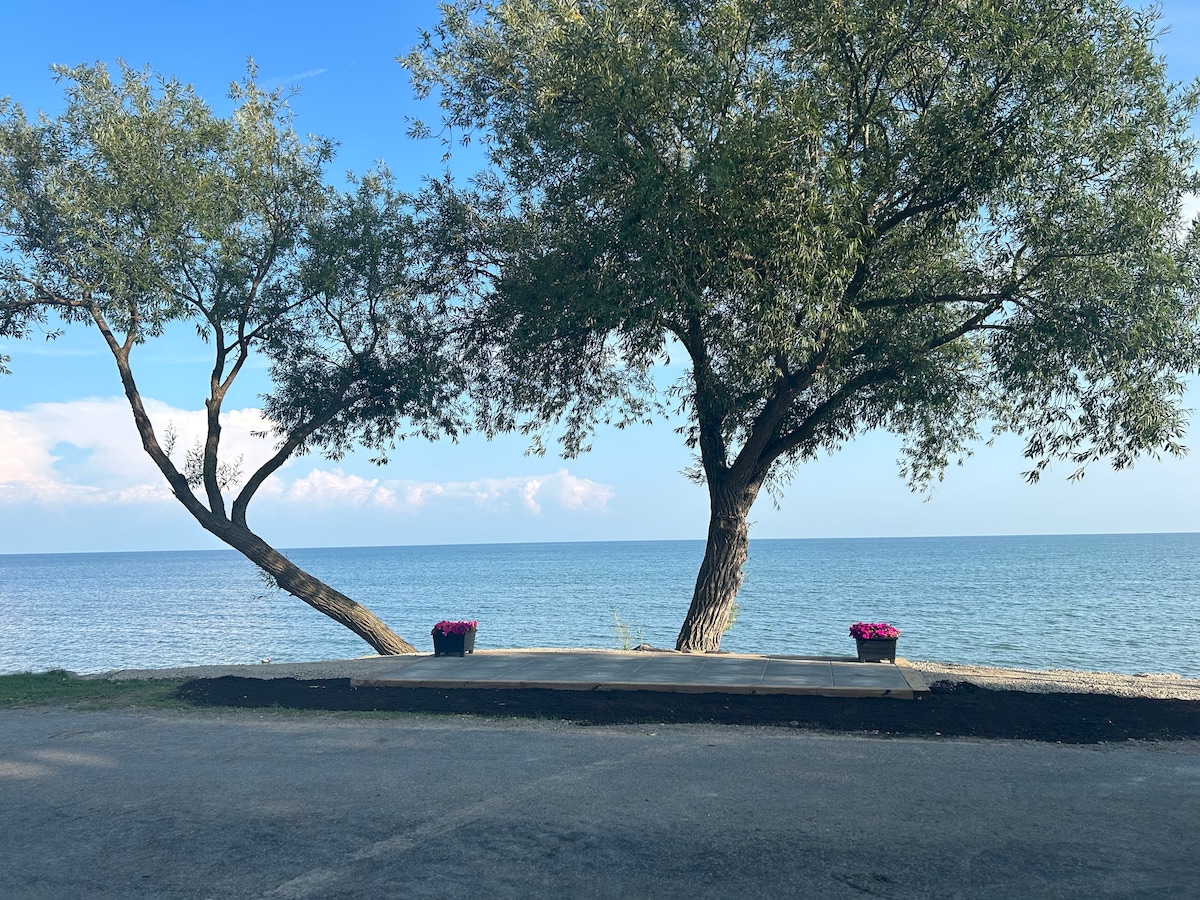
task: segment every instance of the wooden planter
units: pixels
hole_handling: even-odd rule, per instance
[[[889,661],[894,662],[896,655],[897,639],[856,639],[859,662],[878,662]]]

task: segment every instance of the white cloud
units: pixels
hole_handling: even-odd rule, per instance
[[[603,511],[613,495],[612,487],[572,475],[564,468],[552,474],[483,479],[467,482],[447,482],[435,485],[420,485],[421,495],[435,493],[441,496],[471,499],[478,506],[486,508],[504,508],[510,496],[516,498],[526,510],[535,515],[541,514],[543,504],[550,502],[564,509],[586,511]]]
[[[563,469],[553,476],[551,487],[559,503],[567,509],[591,511],[607,508],[607,503],[615,494],[610,486],[599,484],[590,480],[573,476]]]
[[[520,492],[521,498],[523,503],[528,510],[538,516],[543,511],[540,505],[537,501],[537,496],[542,486],[542,480],[536,478],[527,480],[521,487]]]
[[[0,410],[0,506],[29,502],[45,505],[100,504],[133,505],[170,502],[173,496],[159,472],[143,451],[127,404],[122,397],[37,404],[18,411]],[[538,517],[549,507],[572,512],[603,512],[614,493],[611,486],[570,474],[565,468],[553,473],[467,480],[425,481],[370,477],[312,465],[292,479],[279,471],[260,488],[258,505],[299,505],[330,509],[364,509],[415,514],[435,504],[506,513],[517,509]],[[222,417],[222,458],[230,462],[241,456],[243,478],[264,462],[273,451],[273,441],[253,436],[271,425],[256,408],[227,411]],[[177,409],[148,399],[146,405],[162,443],[170,425],[177,434],[173,456],[178,466],[204,432],[204,412]],[[293,460],[287,466],[298,467],[304,464]]]
[[[286,500],[321,506],[338,506],[343,505],[360,506],[369,501],[378,503],[379,479],[365,479],[356,475],[346,475],[339,469],[331,471],[315,469],[306,476],[293,481],[283,489],[282,496]]]
[[[171,493],[160,473],[143,450],[126,401],[122,398],[94,398],[61,403],[39,403],[18,411],[0,410],[0,504],[29,501],[48,504],[91,503],[138,503],[170,501]],[[265,461],[271,454],[271,443],[250,433],[268,427],[259,410],[236,410],[222,416],[222,458],[232,461],[242,456],[246,472]],[[204,412],[177,409],[150,399],[145,404],[162,442],[170,425],[178,434],[174,455],[177,465],[204,432]]]
[[[403,480],[368,479],[336,469],[331,470],[315,469],[305,476],[281,485],[275,495],[283,501],[330,507],[376,507],[390,511],[414,513],[428,506],[431,501],[467,503],[473,507],[494,511],[507,511],[516,502],[530,514],[540,515],[546,502],[570,511],[603,511],[614,494],[610,486],[572,475],[564,468],[553,474],[480,479],[468,481],[422,482]]]
[[[262,83],[269,85],[280,85],[292,83],[321,75],[328,71],[328,68],[322,67],[271,79],[268,79]]]

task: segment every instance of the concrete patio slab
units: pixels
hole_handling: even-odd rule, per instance
[[[659,652],[522,650],[518,651],[481,651],[462,657],[450,656],[409,658],[395,668],[351,681],[356,686],[411,688],[496,689],[531,688],[580,691],[650,691],[688,693],[779,694],[910,699],[928,689],[919,674],[899,658],[895,663],[861,663],[849,658],[829,658]]]

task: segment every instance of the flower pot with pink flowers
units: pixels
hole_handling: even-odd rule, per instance
[[[445,655],[456,655],[463,657],[467,653],[473,653],[478,622],[474,620],[461,620],[459,621],[441,621],[434,626],[431,632],[433,639],[435,657]]]
[[[857,622],[850,627],[850,634],[857,642],[858,662],[872,662],[895,661],[896,655],[897,640],[900,635],[900,630],[888,623],[873,623]]]

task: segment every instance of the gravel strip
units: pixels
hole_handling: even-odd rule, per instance
[[[293,678],[302,680],[364,677],[384,671],[391,671],[408,664],[427,658],[425,654],[402,656],[374,656],[361,658],[304,662],[239,665],[215,665],[146,669],[123,669],[83,676],[87,678],[113,681],[143,679],[195,679],[233,676],[266,679]]]
[[[268,679],[286,678],[309,679],[356,678],[393,670],[429,658],[430,653],[388,656],[372,655],[357,658],[304,662],[213,665],[144,669],[123,669],[85,675],[85,678],[107,680],[218,678],[228,676]],[[560,648],[523,648],[519,650],[494,650],[480,651],[480,655],[526,652],[579,652]],[[584,652],[613,653],[618,651],[588,649]]]
[[[1200,700],[1200,681],[1169,673],[1146,673],[1135,675],[1069,670],[1027,670],[965,665],[936,662],[908,661],[908,665],[917,671],[928,684],[940,681],[957,683],[966,682],[994,690],[1014,690],[1035,693],[1092,693],[1118,696],[1169,699]]]

